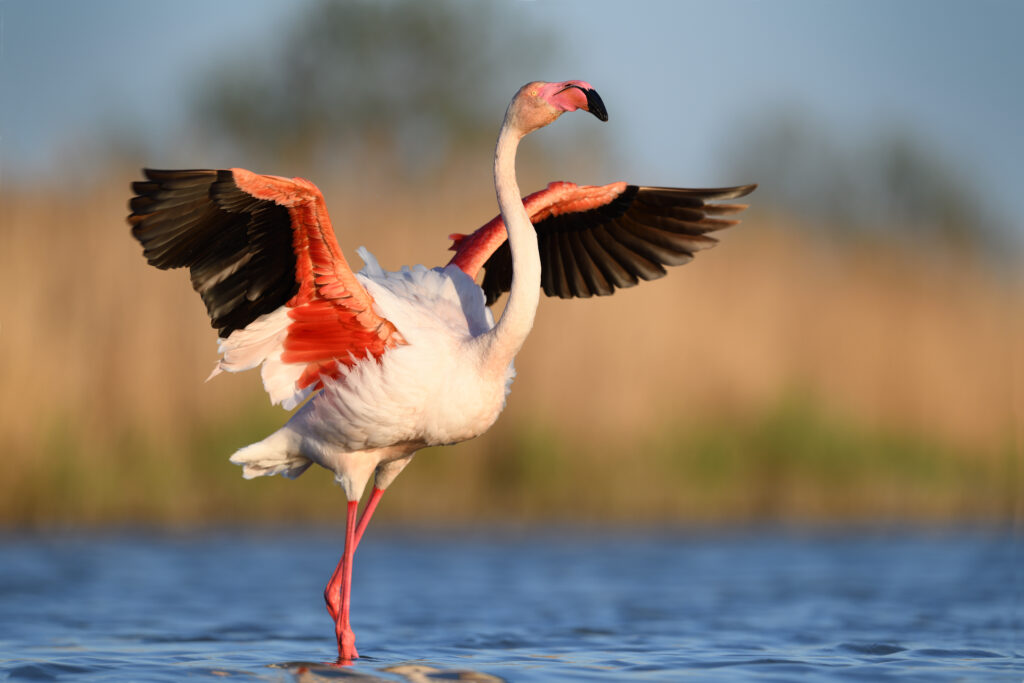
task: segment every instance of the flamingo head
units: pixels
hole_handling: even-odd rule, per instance
[[[608,115],[602,99],[588,82],[577,80],[551,83],[539,81],[529,83],[522,87],[512,101],[507,116],[520,130],[524,135],[551,123],[563,113],[581,109],[589,112],[602,121],[608,121]]]

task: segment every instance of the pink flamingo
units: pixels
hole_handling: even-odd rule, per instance
[[[306,179],[258,175],[244,169],[167,171],[145,170],[147,180],[134,183],[129,221],[149,263],[161,269],[188,267],[219,336],[220,359],[211,376],[262,366],[262,379],[272,401],[290,409],[315,392],[281,429],[231,456],[246,478],[278,474],[295,478],[314,462],[332,471],[348,499],[344,553],[325,590],[326,605],[335,625],[340,662],[358,658],[349,612],[353,555],[382,494],[421,447],[461,442],[484,433],[502,412],[514,373],[513,360],[532,328],[541,290],[565,298],[604,295],[665,274],[664,266],[688,262],[695,252],[717,243],[707,233],[739,222],[717,217],[742,211],[747,205],[707,203],[747,195],[756,185],[713,189],[652,188],[616,183],[598,187],[559,182],[522,200],[513,165],[521,138],[578,108],[607,121],[605,105],[589,83],[574,80],[557,83],[533,82],[522,87],[510,102],[495,146],[494,179],[501,215],[469,235],[453,235],[455,256],[444,268],[384,271],[366,249],[358,250],[366,266],[357,274],[351,270],[336,241],[321,193]],[[488,306],[506,290],[510,297],[496,324]],[[358,502],[371,476],[375,486],[361,517],[357,518]],[[474,281],[482,268],[485,272],[481,287]]]

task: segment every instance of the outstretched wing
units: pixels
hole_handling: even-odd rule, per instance
[[[321,375],[338,376],[338,362],[350,365],[360,358],[377,357],[403,340],[393,325],[373,311],[373,300],[354,275],[339,248],[320,191],[306,179],[260,175],[238,168],[227,170],[144,171],[147,180],[134,183],[129,221],[149,263],[161,269],[189,267],[193,286],[202,297],[214,327],[218,329],[223,357],[216,370],[239,371],[264,363],[263,379],[272,400],[290,407],[321,385]]]
[[[740,212],[748,205],[713,202],[743,197],[755,189],[756,185],[706,189],[658,188],[615,183],[603,186],[579,186],[573,183],[557,182],[523,200],[537,233],[542,267],[542,288],[547,295],[565,298],[610,295],[618,288],[632,287],[640,280],[657,279],[666,273],[664,266],[680,265],[691,260],[696,252],[714,246],[718,241],[708,233],[740,223],[738,219],[720,218]],[[512,286],[512,262],[503,220],[500,215],[470,235],[452,235],[455,264],[474,278],[484,268],[483,288],[489,305]]]

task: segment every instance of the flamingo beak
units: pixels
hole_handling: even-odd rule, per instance
[[[604,122],[608,121],[608,114],[604,104],[597,92],[593,89],[582,89],[586,97],[587,101],[587,110],[600,120]]]
[[[563,93],[566,91],[574,88],[583,93],[586,99],[586,110],[602,121],[608,121],[608,116],[607,111],[601,98],[593,88],[588,87],[575,83],[567,83],[556,95]],[[582,108],[579,103],[574,103],[574,108]]]

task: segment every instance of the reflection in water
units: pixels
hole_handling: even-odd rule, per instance
[[[504,683],[505,679],[489,674],[467,670],[440,669],[422,664],[407,664],[387,668],[385,671],[399,674],[411,683],[421,683],[439,680],[449,680],[466,681],[472,683]]]
[[[464,681],[468,683],[504,683],[505,679],[486,673],[464,669],[440,668],[421,663],[402,664],[383,667],[378,671],[368,672],[352,668],[349,664],[335,664],[291,662],[271,666],[289,671],[297,683],[316,683],[322,681],[353,680],[364,682],[386,682],[405,681],[409,683],[430,683],[436,681]],[[380,672],[393,674],[385,678]]]

